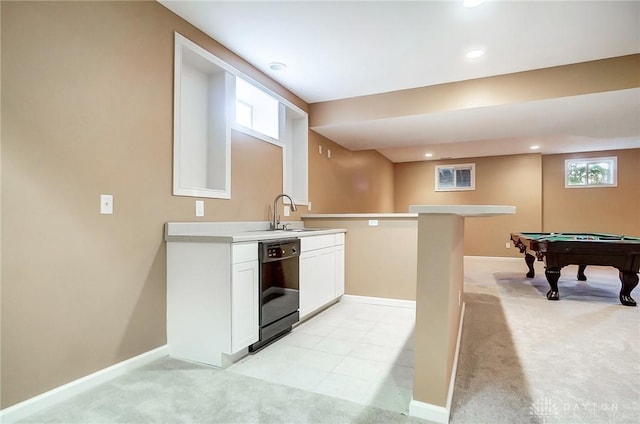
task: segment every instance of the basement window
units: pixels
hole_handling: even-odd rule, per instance
[[[235,123],[250,129],[275,140],[279,140],[279,101],[259,88],[241,78],[236,77],[235,92]]]
[[[436,186],[435,191],[468,191],[475,190],[475,163],[470,163],[468,164],[444,165],[435,167],[435,176]]]
[[[602,157],[600,158],[576,159],[569,159],[565,160],[565,188],[582,188],[605,187],[617,187],[617,157]]]

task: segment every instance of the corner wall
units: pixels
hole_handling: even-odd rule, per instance
[[[312,208],[309,212],[314,214],[329,213],[374,213],[393,212],[394,184],[394,164],[376,151],[370,150],[353,152],[346,149],[314,131],[309,131],[309,199],[312,203]],[[328,150],[332,152],[328,158]],[[318,152],[321,145],[322,153]]]

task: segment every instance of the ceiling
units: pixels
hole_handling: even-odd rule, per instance
[[[466,8],[457,1],[181,1],[159,0],[162,4],[194,25],[310,104],[499,75],[640,53],[640,1],[488,1],[476,8]],[[394,162],[426,160],[425,153],[432,153],[430,159],[453,158],[529,153],[534,143],[542,154],[640,147],[640,88],[629,89],[495,106],[477,107],[376,120],[358,120],[314,127],[315,131],[351,150],[376,149]],[[475,60],[466,59],[465,52],[479,48],[485,49],[485,55]],[[273,62],[285,63],[286,69],[274,72],[268,65]]]

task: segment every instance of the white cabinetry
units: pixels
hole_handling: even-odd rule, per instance
[[[258,340],[258,316],[259,312],[258,281],[258,246],[256,242],[243,244],[195,242],[167,242],[167,342],[170,355],[181,358],[218,366],[228,365],[228,355],[239,353],[249,345]]]
[[[259,336],[259,276],[259,267],[257,257],[257,243],[242,245],[233,245],[232,252],[233,263],[232,268],[231,291],[231,353],[235,353],[257,341]],[[242,249],[245,252],[237,252]]]
[[[300,317],[303,318],[338,298],[344,293],[344,233],[304,237],[301,238],[300,272]]]

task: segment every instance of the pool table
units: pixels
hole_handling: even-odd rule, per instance
[[[577,279],[583,281],[587,279],[584,273],[587,265],[611,266],[619,270],[619,275],[622,285],[619,296],[620,302],[626,306],[636,306],[636,302],[631,296],[631,291],[638,285],[640,265],[640,238],[619,235],[595,233],[538,233],[525,232],[510,234],[510,238],[516,248],[525,254],[525,261],[528,267],[527,278],[533,278],[535,274],[533,266],[535,259],[545,262],[545,275],[551,289],[546,294],[548,300],[559,300],[558,283],[561,272],[561,268],[567,265],[578,265]]]

